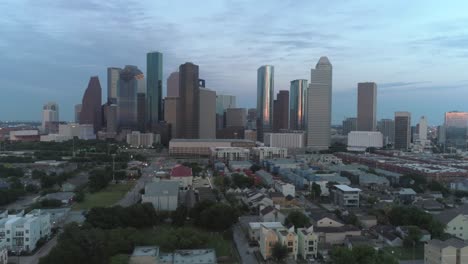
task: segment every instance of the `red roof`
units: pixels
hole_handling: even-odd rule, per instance
[[[188,167],[184,166],[180,164],[179,164],[175,166],[171,169],[170,177],[189,177],[193,176],[192,173],[192,169]]]

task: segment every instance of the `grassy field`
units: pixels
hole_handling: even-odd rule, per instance
[[[83,202],[74,204],[72,208],[74,210],[85,210],[89,209],[93,207],[101,207],[110,206],[114,204],[118,201],[134,186],[135,182],[131,182],[123,184],[111,184],[104,189],[98,192],[94,193],[86,193],[85,198]]]
[[[386,247],[382,249],[391,256],[392,254],[396,258],[400,260],[412,260],[413,258],[413,249],[412,247],[408,248],[400,247]],[[417,260],[424,259],[424,246],[422,245],[418,245],[414,250],[414,259]]]

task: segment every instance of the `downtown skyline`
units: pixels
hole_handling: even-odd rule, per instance
[[[4,74],[0,77],[9,100],[0,100],[0,120],[40,120],[40,109],[45,102],[53,101],[59,104],[63,121],[73,121],[73,105],[79,103],[90,76],[99,75],[102,87],[106,87],[107,66],[135,65],[146,73],[145,53],[154,49],[164,53],[163,94],[166,95],[166,78],[181,64],[187,61],[200,65],[200,75],[219,93],[237,95],[238,107],[256,107],[256,68],[266,64],[275,66],[275,91],[289,90],[289,81],[296,79],[309,79],[309,71],[320,56],[328,56],[334,64],[332,124],[339,124],[345,117],[356,117],[357,82],[376,82],[378,100],[377,119],[392,118],[395,111],[410,111],[413,117],[427,116],[430,126],[443,123],[444,112],[455,110],[467,111],[463,98],[468,96],[468,81],[463,77],[467,65],[465,48],[466,40],[463,24],[467,17],[460,6],[464,4],[438,7],[435,1],[406,4],[401,2],[388,6],[367,1],[351,3],[272,2],[266,10],[258,10],[256,3],[221,1],[193,8],[204,11],[187,17],[194,25],[181,23],[179,15],[170,17],[170,12],[163,14],[152,10],[168,10],[184,2],[162,4],[143,2],[134,5],[118,4],[103,4],[92,1],[44,5],[35,3],[25,6],[21,1],[14,3],[0,3],[0,9],[7,11],[0,21],[2,37],[0,44],[5,53],[0,68]],[[255,27],[270,12],[281,11],[298,11],[298,20],[290,23],[274,22],[261,28]],[[44,11],[35,16],[39,22],[33,26],[28,14],[37,9]],[[109,14],[109,21],[99,23],[98,14]],[[322,16],[316,18],[306,14],[320,9]],[[88,20],[82,21],[75,11],[82,11]],[[17,102],[25,102],[21,112],[16,109]],[[236,14],[244,11],[243,20],[235,20]],[[197,34],[192,29],[198,25],[203,29]],[[405,24],[404,28],[393,25],[396,21]],[[53,17],[45,16],[48,12],[61,14]],[[118,22],[124,17],[133,23]],[[214,19],[220,20],[220,24],[210,24]],[[436,15],[428,15],[436,6]],[[120,15],[110,14],[119,9]],[[393,17],[393,12],[398,12],[398,16]],[[404,4],[404,12],[400,12]]]

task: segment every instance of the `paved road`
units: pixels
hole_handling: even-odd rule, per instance
[[[31,204],[33,203],[33,199],[39,196],[38,194],[33,194],[35,195],[29,195],[20,197],[19,199],[5,206],[5,208],[9,210],[16,209],[22,209],[27,207]]]
[[[241,229],[239,224],[237,224],[233,226],[233,238],[236,245],[236,248],[241,258],[241,263],[256,264],[258,264],[257,260],[254,255],[249,249],[249,245],[247,240],[244,234]]]
[[[57,235],[56,236],[50,240],[35,253],[34,255],[30,256],[21,256],[19,259],[19,263],[18,261],[18,257],[14,256],[9,256],[9,263],[30,264],[38,264],[40,258],[46,256],[50,251],[57,243]]]

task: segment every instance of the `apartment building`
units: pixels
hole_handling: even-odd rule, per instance
[[[333,193],[334,203],[339,206],[342,207],[359,207],[359,195],[361,191],[361,190],[357,188],[353,188],[347,185],[335,185],[333,188]]]
[[[431,240],[424,245],[424,264],[461,264],[468,263],[468,243],[462,240],[454,238],[450,238],[450,239],[443,241],[436,239]]]
[[[318,247],[318,235],[314,232],[313,227],[312,225],[311,227],[307,228],[299,228],[297,229],[298,241],[298,255],[299,255],[304,259],[308,259],[315,258],[317,257]]]
[[[287,149],[285,148],[271,147],[256,147],[252,149],[252,153],[254,158],[257,162],[262,162],[267,159],[282,158],[288,157],[287,156]]]

